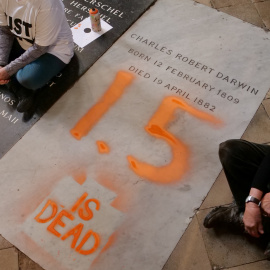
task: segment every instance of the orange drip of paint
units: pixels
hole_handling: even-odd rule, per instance
[[[88,133],[93,127],[100,119],[109,109],[123,94],[126,87],[131,83],[134,78],[133,74],[123,71],[119,71],[116,76],[113,82],[109,88],[97,103],[81,118],[70,132],[73,137],[78,140],[87,135]]]
[[[101,141],[97,141],[96,143],[97,143],[99,153],[104,154],[104,153],[108,153],[110,152],[110,148],[109,147],[105,142]]]
[[[78,27],[74,27],[74,29],[79,29],[77,28],[81,27],[81,24],[78,24]]]
[[[127,158],[130,164],[131,169],[138,175],[149,180],[157,183],[166,184],[181,180],[182,176],[188,171],[188,162],[190,154],[188,148],[185,144],[168,132],[166,130],[166,126],[173,118],[174,113],[176,109],[181,109],[202,120],[215,124],[221,124],[222,122],[217,118],[209,114],[192,107],[182,100],[183,99],[172,97],[166,97],[163,101],[158,109],[149,122],[145,129],[150,135],[164,140],[171,146],[172,152],[172,160],[168,165],[159,167],[154,166],[138,160],[132,156],[128,156]]]

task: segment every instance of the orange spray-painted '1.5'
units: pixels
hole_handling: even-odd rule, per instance
[[[141,161],[130,155],[127,157],[131,169],[138,175],[149,180],[157,183],[166,184],[172,183],[180,180],[184,173],[186,173],[188,169],[189,153],[189,148],[180,140],[167,131],[166,130],[166,125],[175,118],[173,117],[175,110],[180,109],[192,115],[197,118],[213,124],[219,124],[222,122],[215,117],[205,112],[199,110],[189,105],[181,99],[176,97],[171,96],[165,98],[156,112],[150,120],[148,124],[145,128],[150,135],[166,141],[171,146],[172,152],[172,160],[168,165],[157,167]],[[112,84],[99,101],[88,111],[84,117],[80,119],[73,129],[70,132],[75,138],[79,140],[89,132],[92,128],[109,109],[122,95],[126,87],[130,84],[133,79],[133,75],[123,71],[120,71]],[[104,142],[97,142],[100,153],[108,153],[109,149]]]
[[[133,75],[127,72],[123,71],[119,71],[116,76],[115,79],[109,88],[102,97],[78,122],[75,126],[70,132],[72,136],[79,140],[84,136],[86,136],[93,127],[100,119],[109,109],[123,94],[125,89],[132,81],[134,77]]]
[[[175,181],[180,180],[183,174],[188,170],[188,166],[189,152],[188,147],[182,142],[171,134],[165,130],[167,124],[173,119],[173,115],[176,109],[181,109],[189,113],[197,118],[210,122],[214,124],[219,124],[222,122],[215,117],[209,114],[202,111],[196,109],[184,102],[182,99],[174,97],[166,97],[162,103],[145,128],[148,133],[153,136],[163,139],[171,146],[172,150],[172,160],[167,166],[156,167],[138,160],[132,156],[128,156],[127,158],[130,164],[131,169],[138,175],[147,179],[154,182],[165,184],[171,183]]]

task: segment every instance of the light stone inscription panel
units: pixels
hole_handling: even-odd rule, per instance
[[[1,199],[0,210],[2,221],[0,225],[0,233],[46,269],[68,270],[80,265],[81,269],[141,269],[154,270],[161,269],[189,223],[195,209],[199,207],[221,169],[218,157],[218,146],[222,141],[233,138],[240,138],[269,88],[270,80],[267,71],[269,60],[269,34],[237,19],[187,0],[160,0],[147,11],[78,82],[71,91],[67,93],[52,108],[0,162]],[[91,209],[94,215],[90,218]],[[31,151],[27,150],[31,144]]]

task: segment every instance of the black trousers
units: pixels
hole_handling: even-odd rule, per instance
[[[220,144],[219,153],[220,160],[222,164],[226,177],[235,200],[240,210],[244,210],[245,206],[245,199],[249,194],[252,184],[255,175],[261,163],[264,158],[270,151],[270,145],[265,145],[253,143],[243,140],[234,140],[226,141]]]

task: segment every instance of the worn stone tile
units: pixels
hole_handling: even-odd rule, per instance
[[[256,263],[247,264],[231,268],[227,269],[228,270],[269,270],[270,268],[270,261],[266,260],[262,260],[264,261],[254,262]]]
[[[251,0],[253,4],[254,3],[263,2],[270,1],[270,0]]]
[[[194,0],[195,2],[206,5],[207,6],[212,7],[211,0]]]
[[[269,99],[265,99],[262,103],[263,106],[269,118],[270,118],[270,97]]]
[[[0,250],[3,249],[9,248],[14,246],[3,237],[0,235]]]
[[[197,269],[204,270],[211,270],[211,266],[209,261],[200,230],[196,216],[191,222],[186,231],[181,238],[162,270],[199,270]]]
[[[19,264],[20,270],[43,270],[43,268],[38,265],[38,264],[31,260],[31,259],[21,252],[19,252]]]
[[[270,140],[270,121],[268,116],[263,106],[261,105],[253,118],[245,132],[242,137],[242,139],[258,143],[268,143]]]
[[[264,99],[270,99],[270,88],[266,95]]]
[[[265,110],[269,118],[270,116],[270,99],[265,99],[262,103]]]
[[[214,7],[218,9],[221,8],[225,7],[234,6],[242,4],[250,3],[250,0],[211,0],[213,4]]]
[[[257,10],[254,5],[250,1],[249,3],[233,6],[219,8],[219,10],[232,16],[240,19],[244,21],[259,27],[264,27],[264,24],[261,17],[259,15]]]
[[[266,1],[264,2],[259,2],[254,4],[258,11],[258,12],[261,17],[264,24],[265,24],[266,28],[270,29],[270,1]]]
[[[265,259],[264,250],[266,246],[266,242],[261,239],[257,239],[245,234],[233,233],[232,231],[228,231],[226,228],[208,229],[204,228],[203,221],[205,217],[209,210],[201,210],[196,213],[200,227],[209,259],[212,265],[212,269],[217,269],[228,268],[250,263]]]
[[[16,249],[14,248],[10,248],[6,249],[0,250],[0,269],[3,270],[19,270],[18,261],[18,253]]]
[[[225,176],[224,171],[222,171],[215,182],[201,206],[200,209],[204,209],[221,205],[223,205],[231,203],[233,199],[233,197],[228,184]]]

